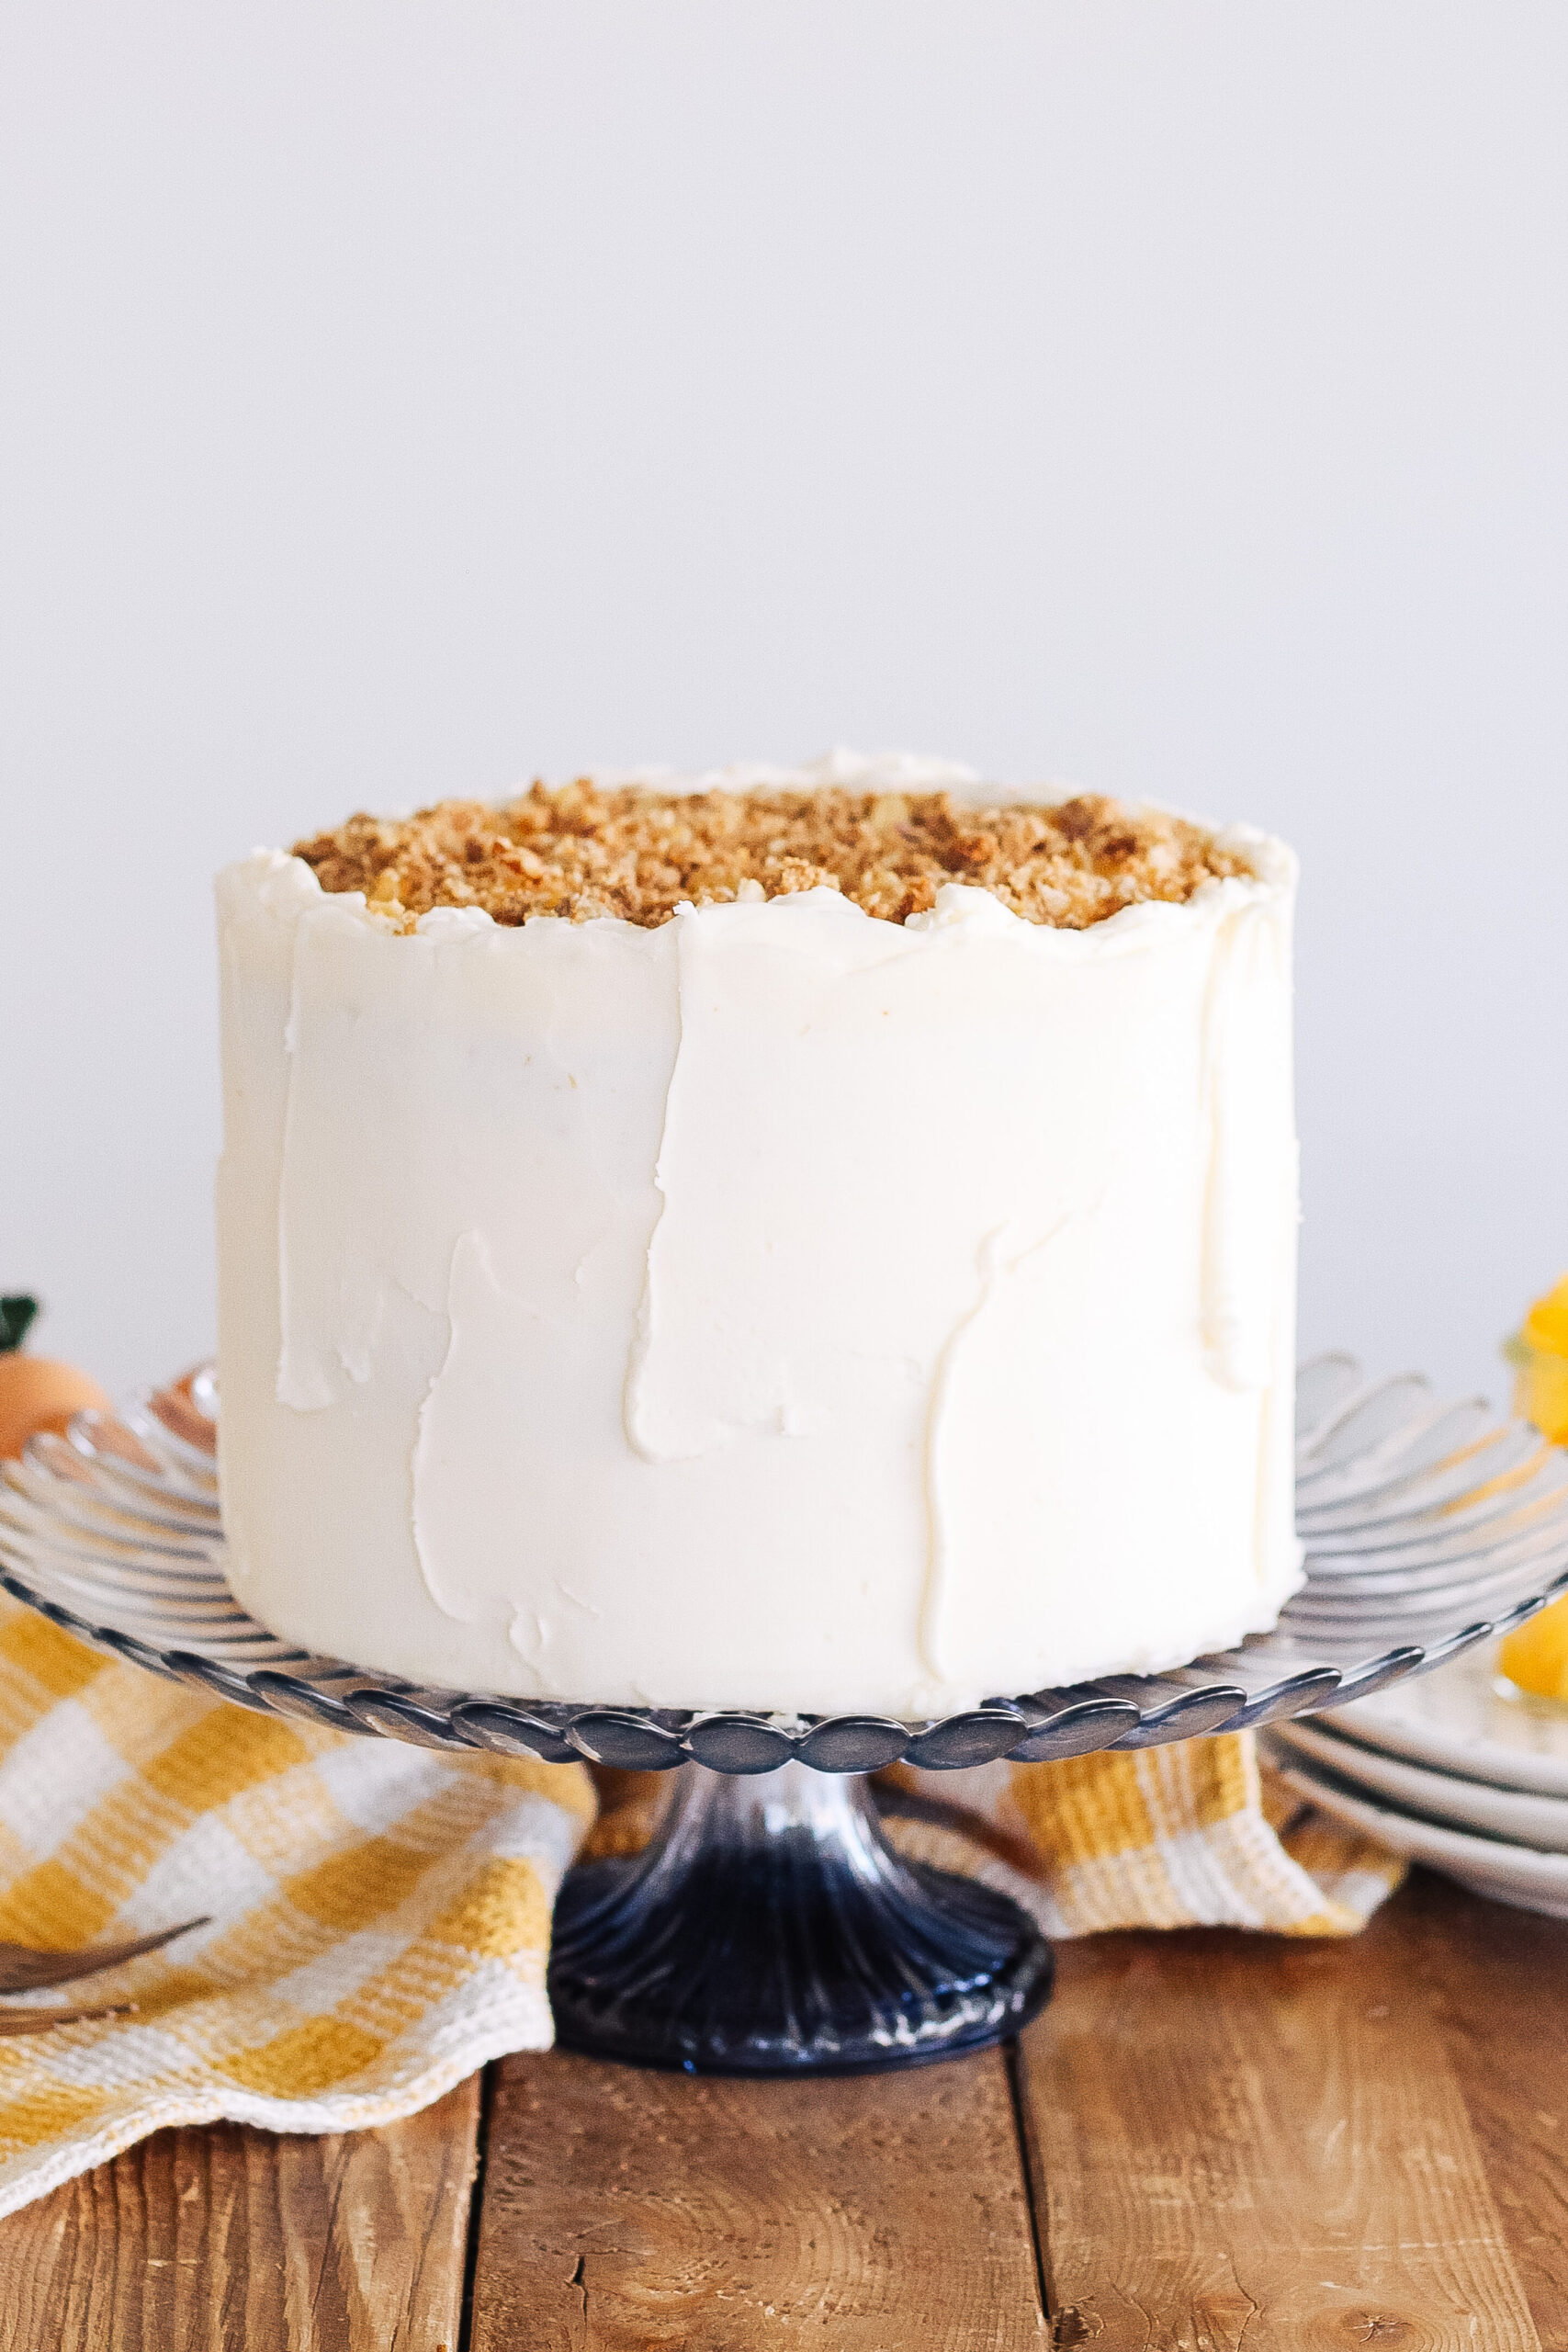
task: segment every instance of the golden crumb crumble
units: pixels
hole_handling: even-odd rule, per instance
[[[642,786],[600,788],[585,780],[553,788],[540,784],[508,804],[446,800],[402,820],[360,815],[295,847],[330,893],[363,891],[370,907],[403,931],[434,907],[479,907],[501,924],[518,925],[536,916],[620,918],[648,928],[664,924],[682,902],[699,906],[774,897],[825,887],[839,890],[873,916],[896,922],[932,907],[938,888],[950,881],[985,888],[1020,917],[1040,924],[1082,930],[1140,900],[1185,901],[1207,879],[1252,873],[1248,863],[1190,820],[1084,795],[1054,806],[972,807],[946,792],[863,792],[836,787],[674,795]]]

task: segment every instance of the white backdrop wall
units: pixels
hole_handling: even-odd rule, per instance
[[[1497,1387],[1496,1337],[1568,1258],[1568,11],[1538,0],[558,0],[95,6],[19,0],[0,17],[0,300],[4,300],[0,1279],[47,1295],[46,1342],[122,1385],[189,1361],[212,1337],[210,1180],[219,1135],[209,875],[221,860],[345,814],[648,757],[684,763],[897,744],[1269,824],[1303,854],[1300,1006],[1304,1339]]]

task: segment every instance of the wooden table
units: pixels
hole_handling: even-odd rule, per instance
[[[1330,2352],[1342,2346],[1507,2352],[1568,2346],[1568,1926],[1503,1909],[1418,1874],[1360,1939],[1341,1945],[1208,1932],[1109,1936],[1062,1949],[1057,1997],[1016,2049],[903,2075],[815,2085],[686,2081],[554,2054],[510,2059],[402,2126],[340,2140],[276,2138],[237,2126],[168,2132],[0,2224],[0,2346],[6,2352],[474,2352],[793,2346],[852,2352],[1093,2346],[1096,2352]]]

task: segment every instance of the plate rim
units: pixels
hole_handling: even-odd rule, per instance
[[[1483,1835],[1531,1846],[1532,1849],[1568,1856],[1568,1799],[1443,1772],[1341,1736],[1329,1719],[1291,1718],[1269,1728],[1286,1748],[1370,1791],[1374,1800],[1390,1802],[1396,1809],[1410,1808],[1438,1826],[1469,1826]],[[1538,1824],[1541,1836],[1551,1835],[1554,1842],[1544,1847],[1518,1832],[1495,1827],[1460,1810],[1465,1804],[1487,1801],[1546,1810]],[[1380,1770],[1408,1780],[1405,1789],[1360,1776]]]
[[[1468,1738],[1448,1725],[1409,1712],[1404,1684],[1395,1687],[1404,1695],[1380,1692],[1335,1711],[1337,1732],[1357,1744],[1457,1778],[1529,1794],[1568,1801],[1568,1754],[1560,1757],[1480,1736]],[[1495,1644],[1486,1644],[1453,1661],[1453,1670],[1483,1674],[1489,1683],[1495,1675]]]
[[[1568,1897],[1568,1854],[1555,1854],[1470,1832],[1459,1831],[1339,1789],[1330,1777],[1303,1765],[1276,1765],[1280,1776],[1307,1802],[1347,1821],[1377,1842],[1437,1868],[1461,1867],[1473,1874]],[[1425,1841],[1427,1851],[1411,1842],[1412,1834]]]

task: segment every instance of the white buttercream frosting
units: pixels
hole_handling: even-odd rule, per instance
[[[260,851],[220,876],[226,1140],[219,1183],[222,1496],[235,1589],[263,1621],[317,1650],[451,1688],[619,1703],[934,1715],[1001,1693],[1178,1663],[1269,1624],[1298,1577],[1291,1460],[1296,1188],[1290,1063],[1291,853],[1256,832],[1222,834],[1257,876],[1207,881],[1186,904],[1139,903],[1082,932],[1028,924],[984,890],[953,884],[899,927],[827,890],[682,910],[663,927],[540,918],[506,929],[474,909],[436,909],[402,937],[292,856]],[[758,768],[655,784],[939,786],[1016,799],[935,763],[836,761],[802,773]]]

